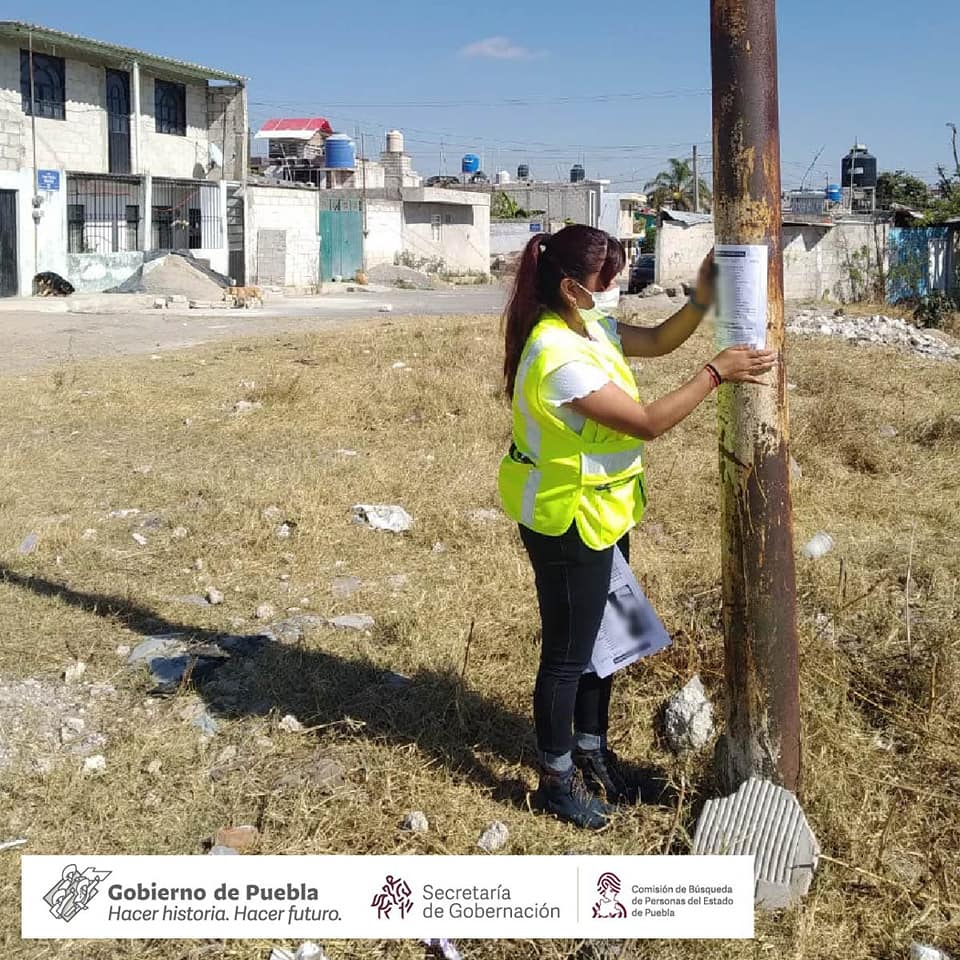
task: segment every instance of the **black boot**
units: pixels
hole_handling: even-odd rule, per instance
[[[639,785],[626,776],[615,753],[609,749],[583,750],[578,748],[573,751],[573,763],[581,771],[585,784],[594,795],[605,799],[608,804],[622,804],[631,805],[640,802]]]
[[[572,766],[568,771],[561,773],[541,768],[539,785],[532,798],[533,804],[536,808],[553,814],[560,819],[588,829],[598,829],[606,825],[608,818],[612,812],[611,808],[589,793],[584,784],[579,770]]]

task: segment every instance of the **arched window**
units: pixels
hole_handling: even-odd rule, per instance
[[[155,83],[155,123],[157,132],[182,136],[186,136],[186,90],[183,84],[165,81],[157,79]]]
[[[32,57],[33,63],[33,95],[32,100],[36,108],[36,116],[65,121],[65,70],[63,58],[34,52]],[[31,115],[30,51],[20,50],[20,69],[22,108],[25,115]]]

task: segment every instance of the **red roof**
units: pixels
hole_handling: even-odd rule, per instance
[[[328,120],[320,117],[312,118],[276,118],[268,119],[261,127],[259,134],[278,133],[308,133],[313,134],[320,132],[327,134],[332,134],[333,130]]]

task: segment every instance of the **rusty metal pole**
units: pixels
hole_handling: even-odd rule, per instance
[[[726,729],[717,749],[718,772],[726,787],[733,790],[749,776],[763,776],[796,791],[800,772],[799,679],[785,364],[780,160],[775,0],[711,0],[713,121],[714,215],[717,244],[767,245],[768,255],[766,345],[781,355],[765,386],[724,384],[720,389],[718,418],[722,503],[723,608],[727,707]]]

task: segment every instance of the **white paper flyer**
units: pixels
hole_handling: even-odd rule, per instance
[[[768,294],[768,249],[766,245],[735,245],[717,244],[715,248],[717,313],[715,328],[718,349],[747,344],[755,349],[764,349],[766,341]]]

